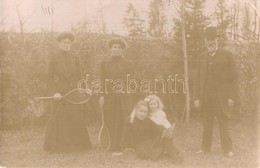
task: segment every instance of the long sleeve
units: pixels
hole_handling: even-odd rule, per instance
[[[216,65],[215,72],[216,79],[217,79],[225,85],[226,85],[227,88],[226,89],[228,97],[232,99],[235,99],[237,90],[237,77],[236,66],[232,53],[225,50],[222,50],[219,54],[221,57]]]
[[[166,117],[167,116],[165,116],[162,123],[163,123],[163,127],[166,129],[170,128],[171,126],[171,124]]]
[[[159,126],[162,126],[166,129],[170,128],[171,126],[170,122],[167,120],[165,112],[164,112],[160,110],[160,111],[155,112],[151,114],[150,118],[153,122]]]
[[[83,77],[85,76],[81,76],[85,74],[82,74],[81,64],[80,63],[80,59],[77,57],[75,61],[76,74],[79,81],[82,77]]]
[[[229,59],[229,63],[231,79],[229,89],[230,89],[229,98],[233,99],[234,100],[235,100],[237,96],[238,86],[237,80],[238,74],[237,75],[236,65],[232,54],[230,54]]]

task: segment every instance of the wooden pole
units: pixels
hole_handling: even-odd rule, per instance
[[[184,59],[184,69],[185,85],[186,101],[185,113],[186,115],[185,120],[187,123],[190,119],[190,98],[189,85],[188,78],[189,80],[188,66],[187,49],[186,35],[185,26],[186,21],[185,20],[185,0],[182,0],[182,4],[181,8],[182,12],[182,43]]]
[[[256,34],[257,27],[257,9],[256,11],[257,7],[257,0],[254,0],[254,38],[256,38],[256,37],[257,32]]]
[[[2,116],[2,102],[3,98],[2,100],[3,95],[2,88],[2,74],[1,61],[0,64],[0,129],[2,126],[2,121],[3,123]],[[2,57],[2,53],[0,51],[0,53]]]
[[[260,41],[260,17],[258,20],[258,36],[257,39],[259,43]]]
[[[51,1],[51,31],[52,41],[54,38],[54,34],[53,36],[54,32],[54,28],[52,27],[54,27],[53,23],[54,25],[54,20],[53,16],[54,14],[53,1]]]

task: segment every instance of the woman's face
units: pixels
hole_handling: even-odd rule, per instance
[[[65,51],[70,51],[72,43],[73,42],[69,39],[62,39],[64,40],[60,41],[58,45],[60,50]]]
[[[143,120],[147,117],[148,113],[148,107],[143,105],[142,105],[136,109],[136,117],[141,120]]]
[[[158,109],[158,105],[157,101],[153,100],[152,99],[149,103],[150,110],[153,111],[157,110]]]
[[[121,56],[123,51],[122,46],[119,44],[113,44],[110,50],[111,50],[111,55],[114,56]]]

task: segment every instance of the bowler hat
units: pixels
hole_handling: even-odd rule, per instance
[[[63,32],[59,34],[56,39],[59,43],[60,42],[65,39],[70,39],[68,40],[74,41],[74,35],[72,33],[68,32]]]
[[[212,27],[208,27],[205,29],[204,36],[206,39],[214,39],[218,37],[219,37],[219,36],[218,32],[217,27],[211,26]]]

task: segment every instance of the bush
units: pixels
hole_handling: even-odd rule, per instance
[[[46,32],[26,34],[24,40],[20,38],[19,34],[6,32],[1,34],[1,39],[0,43],[3,49],[1,64],[1,127],[19,126],[23,126],[27,124],[36,123],[41,121],[45,121],[48,114],[48,103],[38,104],[32,99],[37,96],[47,96],[48,91],[46,77],[47,64],[49,59],[55,48],[55,42],[52,38],[51,34]],[[129,45],[125,52],[126,57],[135,63],[135,71],[137,72],[134,77],[137,79],[161,77],[166,78],[170,75],[178,74],[181,77],[183,77],[183,60],[181,55],[177,55],[175,45],[171,40],[155,38],[150,39],[146,38],[125,38]],[[253,105],[257,103],[252,101],[257,96],[255,91],[258,87],[257,82],[259,83],[259,73],[257,79],[257,67],[260,67],[257,64],[259,49],[256,47],[260,44],[232,44],[226,45],[234,49],[239,71],[240,95],[241,109],[240,114],[248,116],[252,114]],[[76,38],[73,48],[74,55],[80,57],[82,70],[86,74],[90,74],[90,78],[94,79],[99,77],[99,70],[101,62],[109,57],[109,52],[106,46],[107,41],[112,37],[107,35],[75,32]],[[180,117],[184,109],[185,94],[161,94],[162,98],[166,105],[167,110],[171,113]],[[91,110],[90,118],[96,119],[99,117],[97,111],[97,105],[98,97],[96,96],[89,105]],[[194,72],[193,66],[188,71]],[[137,95],[140,99],[143,95]],[[192,77],[190,83],[192,86]]]

